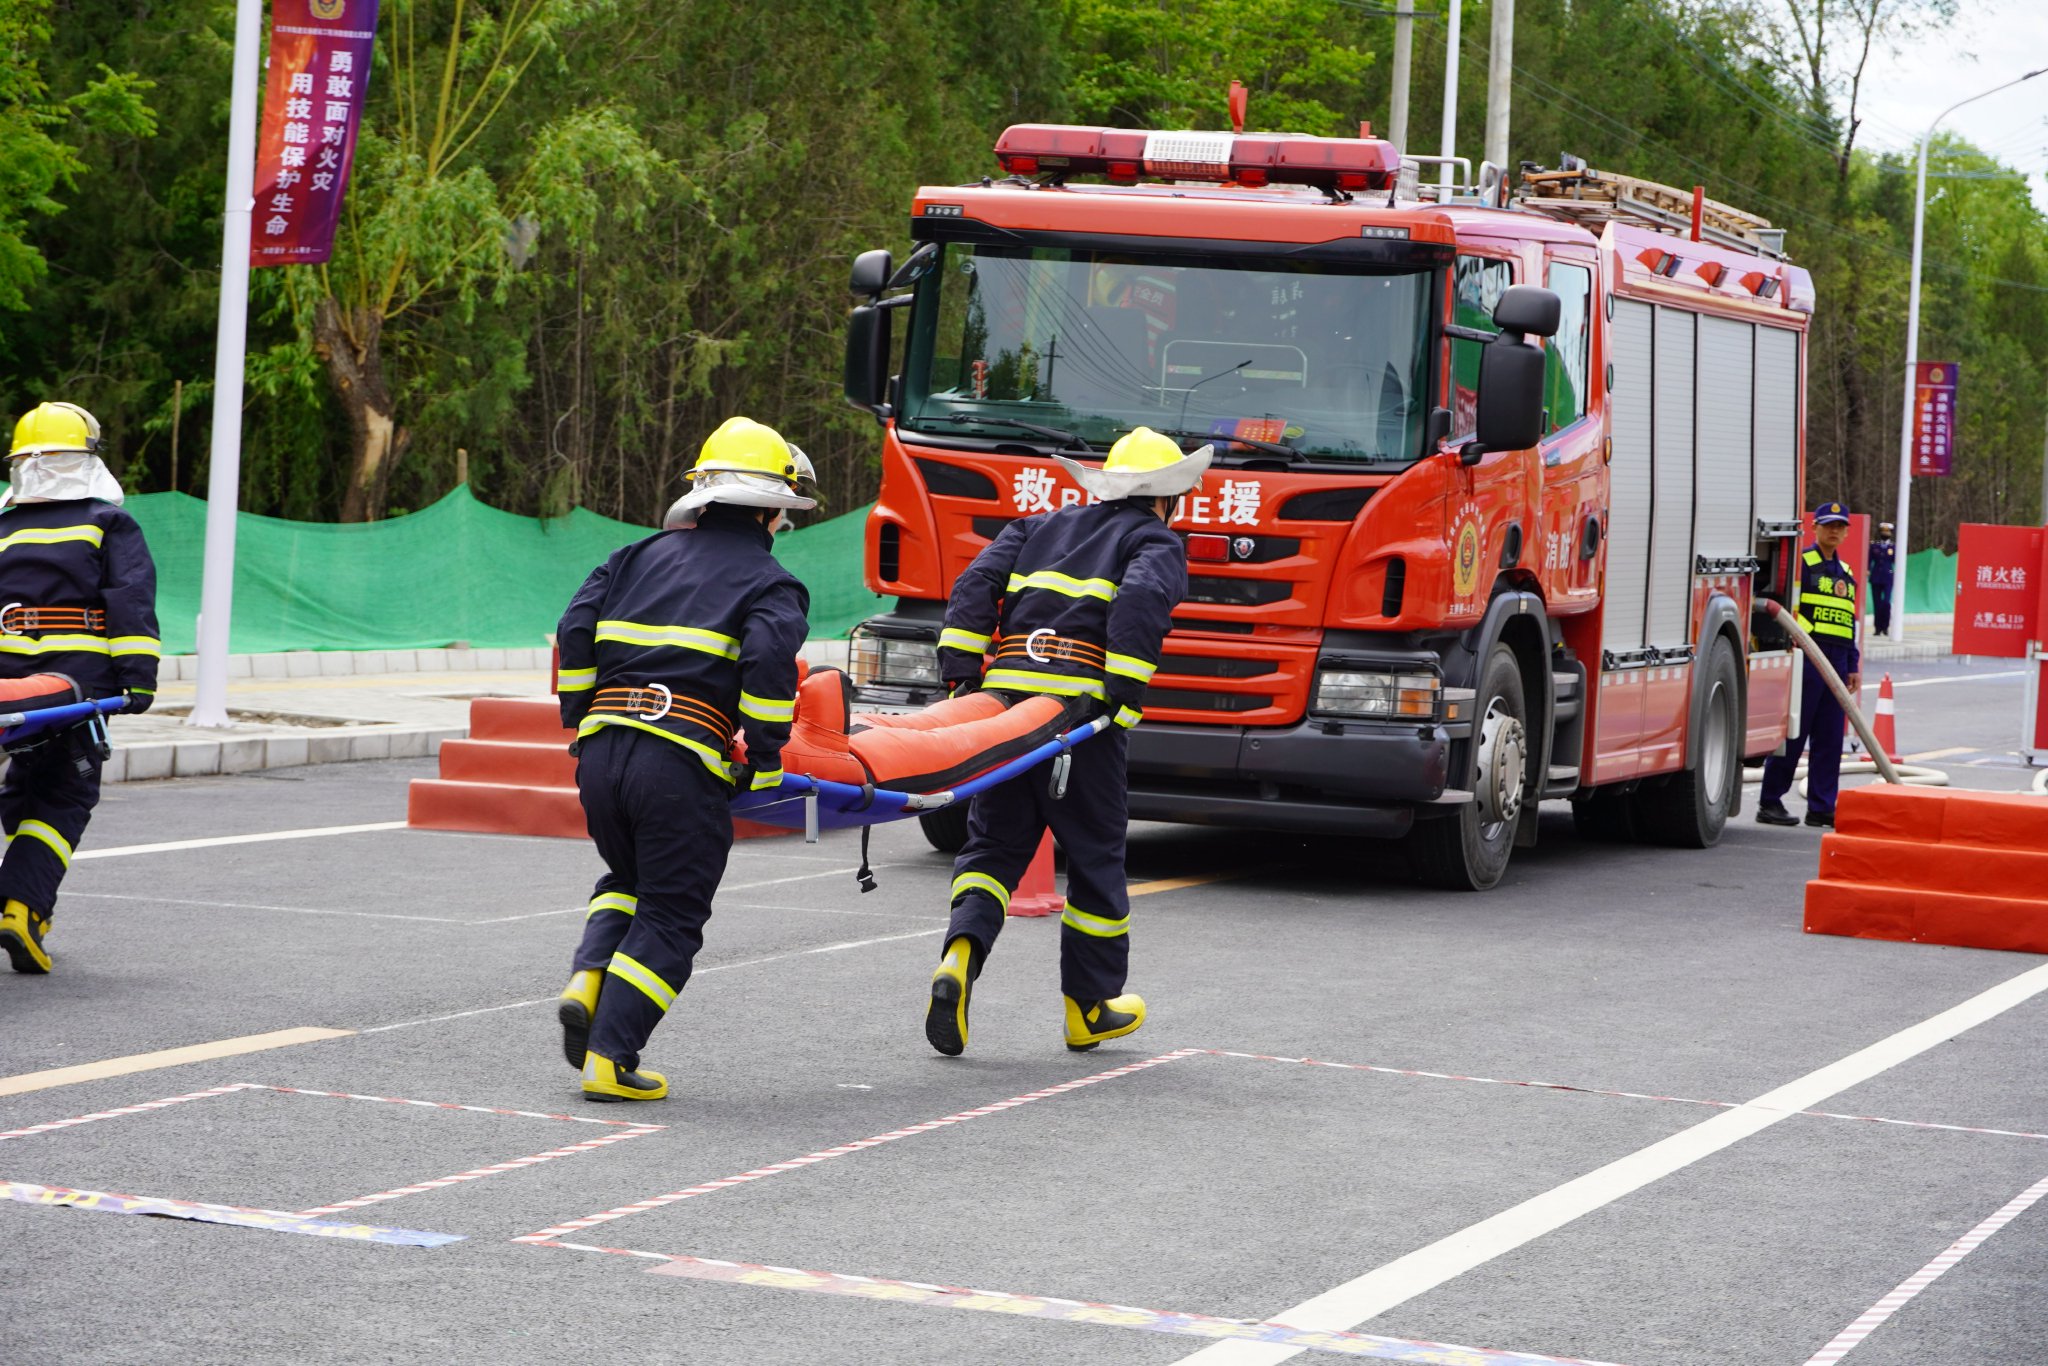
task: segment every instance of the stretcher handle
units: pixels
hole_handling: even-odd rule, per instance
[[[1056,736],[1030,751],[952,789],[928,795],[842,783],[805,774],[786,774],[779,787],[748,795],[767,798],[759,801],[743,798],[733,803],[734,810],[751,810],[814,794],[842,803],[857,801],[872,795],[871,809],[886,818],[907,811],[924,812],[946,807],[1012,778],[1105,731],[1113,722],[1106,714]]]
[[[1823,679],[1861,737],[1882,778],[1889,783],[1902,786],[1904,781],[1879,743],[1847,687],[1821,649],[1792,613],[1774,600],[1766,598],[1756,604],[1790,634]]]
[[[125,696],[88,700],[30,712],[0,713],[0,731],[12,731],[18,727],[29,726],[33,732],[120,711],[126,707]]]

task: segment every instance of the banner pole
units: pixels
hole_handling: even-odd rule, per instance
[[[223,243],[202,588],[197,645],[197,694],[188,725],[222,729],[232,725],[225,703],[232,603],[244,384],[262,0],[237,0],[223,232]]]

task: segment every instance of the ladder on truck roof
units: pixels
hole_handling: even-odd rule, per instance
[[[1521,178],[1523,189],[1515,201],[1518,208],[1577,223],[1595,232],[1610,220],[1634,223],[1677,235],[1690,234],[1694,199],[1693,192],[1627,175],[1596,171],[1574,156],[1566,156],[1562,168],[1548,169],[1523,162]],[[1773,227],[1768,220],[1713,199],[1703,200],[1701,236],[1721,246],[1784,260],[1784,231]]]

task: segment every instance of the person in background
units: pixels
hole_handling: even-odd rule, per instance
[[[781,784],[781,753],[794,719],[799,657],[807,632],[808,591],[771,553],[772,526],[785,510],[815,507],[797,483],[808,462],[772,428],[735,416],[704,441],[686,494],[668,511],[662,531],[617,551],[584,582],[559,624],[562,723],[577,733],[577,783],[589,831],[608,870],[597,882],[558,1012],[567,1062],[582,1072],[583,1095],[590,1101],[654,1101],[668,1094],[664,1075],[639,1068],[640,1052],[688,981],[733,840],[731,798]],[[745,728],[746,762],[732,760],[735,732]]]
[[[154,701],[161,652],[156,615],[156,570],[140,526],[121,506],[124,491],[99,458],[100,425],[90,412],[71,403],[47,402],[25,414],[14,428],[5,505],[0,511],[0,661],[0,678],[65,675],[91,700],[124,695],[128,713],[145,712]],[[0,793],[0,823],[8,840],[0,866],[0,942],[17,973],[47,974],[53,963],[45,945],[59,888],[100,797],[100,778],[106,750],[96,723],[59,730],[13,752]]]
[[[1800,822],[1782,804],[1793,783],[1802,749],[1808,752],[1807,826],[1833,827],[1845,723],[1843,708],[1811,659],[1804,660],[1798,732],[1765,764],[1756,820],[1768,825],[1793,826]],[[1796,617],[1854,697],[1860,685],[1856,581],[1837,553],[1849,530],[1849,517],[1841,502],[1827,502],[1814,510],[1815,542],[1800,555],[1800,586]]]
[[[1896,547],[1893,523],[1880,521],[1877,528],[1877,536],[1870,548],[1868,567],[1869,588],[1876,633],[1881,636],[1889,634],[1896,563]]]

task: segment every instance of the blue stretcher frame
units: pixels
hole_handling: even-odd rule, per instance
[[[1026,753],[954,787],[933,793],[916,793],[816,778],[805,774],[787,774],[777,788],[736,796],[731,806],[735,814],[764,823],[803,830],[812,835],[820,828],[846,828],[885,823],[943,809],[1054,759],[1106,730],[1112,723],[1110,716],[1101,716],[1050,739]]]
[[[127,704],[125,696],[89,700],[26,712],[0,712],[0,746],[32,737],[43,732],[91,720],[123,710]]]

